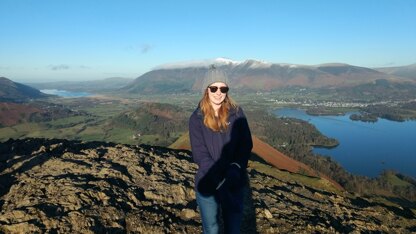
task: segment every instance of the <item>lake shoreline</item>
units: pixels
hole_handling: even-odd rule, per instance
[[[93,96],[94,94],[86,92],[77,92],[65,90],[53,89],[42,89],[41,92],[46,94],[53,95],[66,98],[71,98],[88,97]]]
[[[380,119],[376,122],[370,122],[354,121],[350,119],[350,115],[357,112],[346,112],[343,116],[337,115],[314,116],[307,114],[306,110],[293,108],[283,108],[272,111],[277,117],[288,117],[300,119],[308,122],[316,127],[325,136],[336,139],[339,144],[333,147],[329,146],[316,145],[312,146],[312,153],[324,156],[328,156],[335,160],[346,170],[352,174],[366,176],[374,178],[381,174],[385,170],[393,170],[405,175],[409,175],[416,178],[416,174],[410,165],[416,165],[416,159],[412,156],[416,150],[415,144],[412,144],[411,139],[416,139],[416,121],[397,122],[384,119]]]

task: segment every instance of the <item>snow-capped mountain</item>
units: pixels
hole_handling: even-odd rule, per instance
[[[192,68],[190,67],[196,68],[207,67],[213,64],[217,66],[230,65],[237,65],[241,63],[240,61],[236,61],[229,59],[221,57],[213,59],[197,60],[185,61],[170,63],[165,64],[158,66],[151,70],[173,69],[175,69]]]
[[[410,79],[389,74],[368,68],[339,63],[330,63],[311,66],[305,65],[281,63],[272,63],[264,61],[252,59],[241,61],[236,61],[225,58],[212,59],[182,62],[167,64],[159,66],[137,78],[133,83],[122,89],[130,93],[175,92],[190,92],[201,91],[202,80],[210,65],[214,64],[218,69],[222,69],[229,77],[230,87],[234,90],[259,91],[266,91],[273,90],[284,87],[295,86],[314,88],[351,86],[373,82],[379,79],[383,79],[395,82],[396,81],[415,82]]]

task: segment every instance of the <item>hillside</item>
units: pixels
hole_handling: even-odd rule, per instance
[[[14,82],[11,80],[4,77],[0,77],[0,101],[22,102],[25,101],[32,99],[43,98],[49,96],[47,95],[42,93],[38,90],[29,86]]]
[[[343,190],[342,186],[341,186],[335,181],[311,168],[311,167],[305,164],[287,156],[277,150],[254,135],[252,135],[253,147],[252,152],[254,155],[253,159],[259,157],[261,162],[262,161],[266,162],[275,168],[292,173],[301,174],[306,176],[318,178],[325,183],[331,183],[336,189]],[[190,145],[189,134],[185,134],[175,142],[169,146],[169,148],[187,150],[191,149]]]
[[[195,200],[195,194],[193,188],[193,175],[197,167],[192,162],[188,151],[170,149],[145,145],[137,146],[97,142],[86,142],[62,140],[29,139],[11,140],[0,144],[0,232],[10,233],[27,232],[102,233],[106,232],[117,233],[131,232],[140,233],[201,233],[201,224]],[[250,191],[245,200],[246,205],[242,233],[332,233],[408,233],[416,231],[416,219],[415,210],[399,206],[392,201],[388,202],[359,197],[343,192],[338,192],[329,186],[313,187],[310,183],[298,182],[296,175],[271,168],[258,162],[249,162]],[[305,181],[314,179],[306,177]]]
[[[37,132],[38,128],[37,127],[33,128],[35,123],[41,125],[51,121],[67,118],[84,118],[85,121],[88,116],[88,114],[82,111],[71,110],[63,105],[59,104],[50,103],[42,101],[32,101],[26,103],[0,102],[0,127],[4,127],[7,128],[13,132],[19,137],[26,135],[26,130],[30,133]],[[0,130],[0,139],[7,138],[9,134],[3,134],[4,132]],[[33,125],[29,127],[24,131],[18,127],[22,125]],[[51,126],[47,124],[44,126],[43,132],[50,130]],[[8,137],[16,137],[16,135],[11,135]]]
[[[189,113],[183,109],[177,106],[168,104],[144,102],[139,104],[133,109],[122,112],[111,119],[108,124],[110,126],[121,129],[130,129],[133,133],[133,137],[137,143],[147,143],[154,142],[158,145],[165,146],[169,145],[174,141],[187,129]]]
[[[11,126],[15,125],[16,124],[30,121],[30,118],[33,114],[43,112],[41,109],[27,104],[23,104],[8,102],[0,102],[0,127]]]
[[[382,79],[394,82],[414,82],[414,80],[384,73],[373,69],[368,68],[336,63],[330,64],[324,64],[312,66],[304,65],[270,63],[254,60],[249,60],[242,62],[223,61],[215,60],[214,62],[217,66],[228,74],[231,87],[236,90],[254,91],[270,91],[285,87],[291,87],[295,86],[313,88],[346,87],[370,83]],[[181,64],[179,65],[161,66],[150,71],[137,78],[130,84],[121,89],[121,91],[132,93],[164,93],[191,92],[200,91],[203,77],[209,67],[202,64]]]
[[[375,70],[388,74],[408,78],[415,80],[416,80],[416,64],[412,64],[407,66],[391,67],[387,67],[375,68]]]

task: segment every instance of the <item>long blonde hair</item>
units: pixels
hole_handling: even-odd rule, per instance
[[[215,116],[215,111],[211,104],[209,97],[208,89],[204,91],[204,95],[199,104],[199,105],[204,117],[204,125],[209,128],[215,132],[226,131],[228,127],[228,119],[229,113],[231,109],[237,109],[238,107],[236,103],[230,98],[228,94],[226,96],[218,111],[218,117]]]

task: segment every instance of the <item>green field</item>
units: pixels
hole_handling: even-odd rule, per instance
[[[23,123],[8,127],[4,127],[0,128],[0,141],[5,141],[10,138],[23,138],[28,137],[51,138],[71,139],[75,140],[94,141],[103,141],[130,144],[151,144],[167,146],[179,138],[182,132],[171,132],[167,141],[156,132],[144,134],[137,138],[138,130],[133,127],[120,125],[114,126],[112,120],[123,112],[132,110],[141,105],[139,101],[135,100],[129,100],[125,105],[117,101],[100,101],[85,99],[80,100],[78,99],[61,99],[66,107],[70,107],[73,110],[84,113],[83,115],[69,116],[46,121]],[[54,99],[55,103],[60,100]]]

